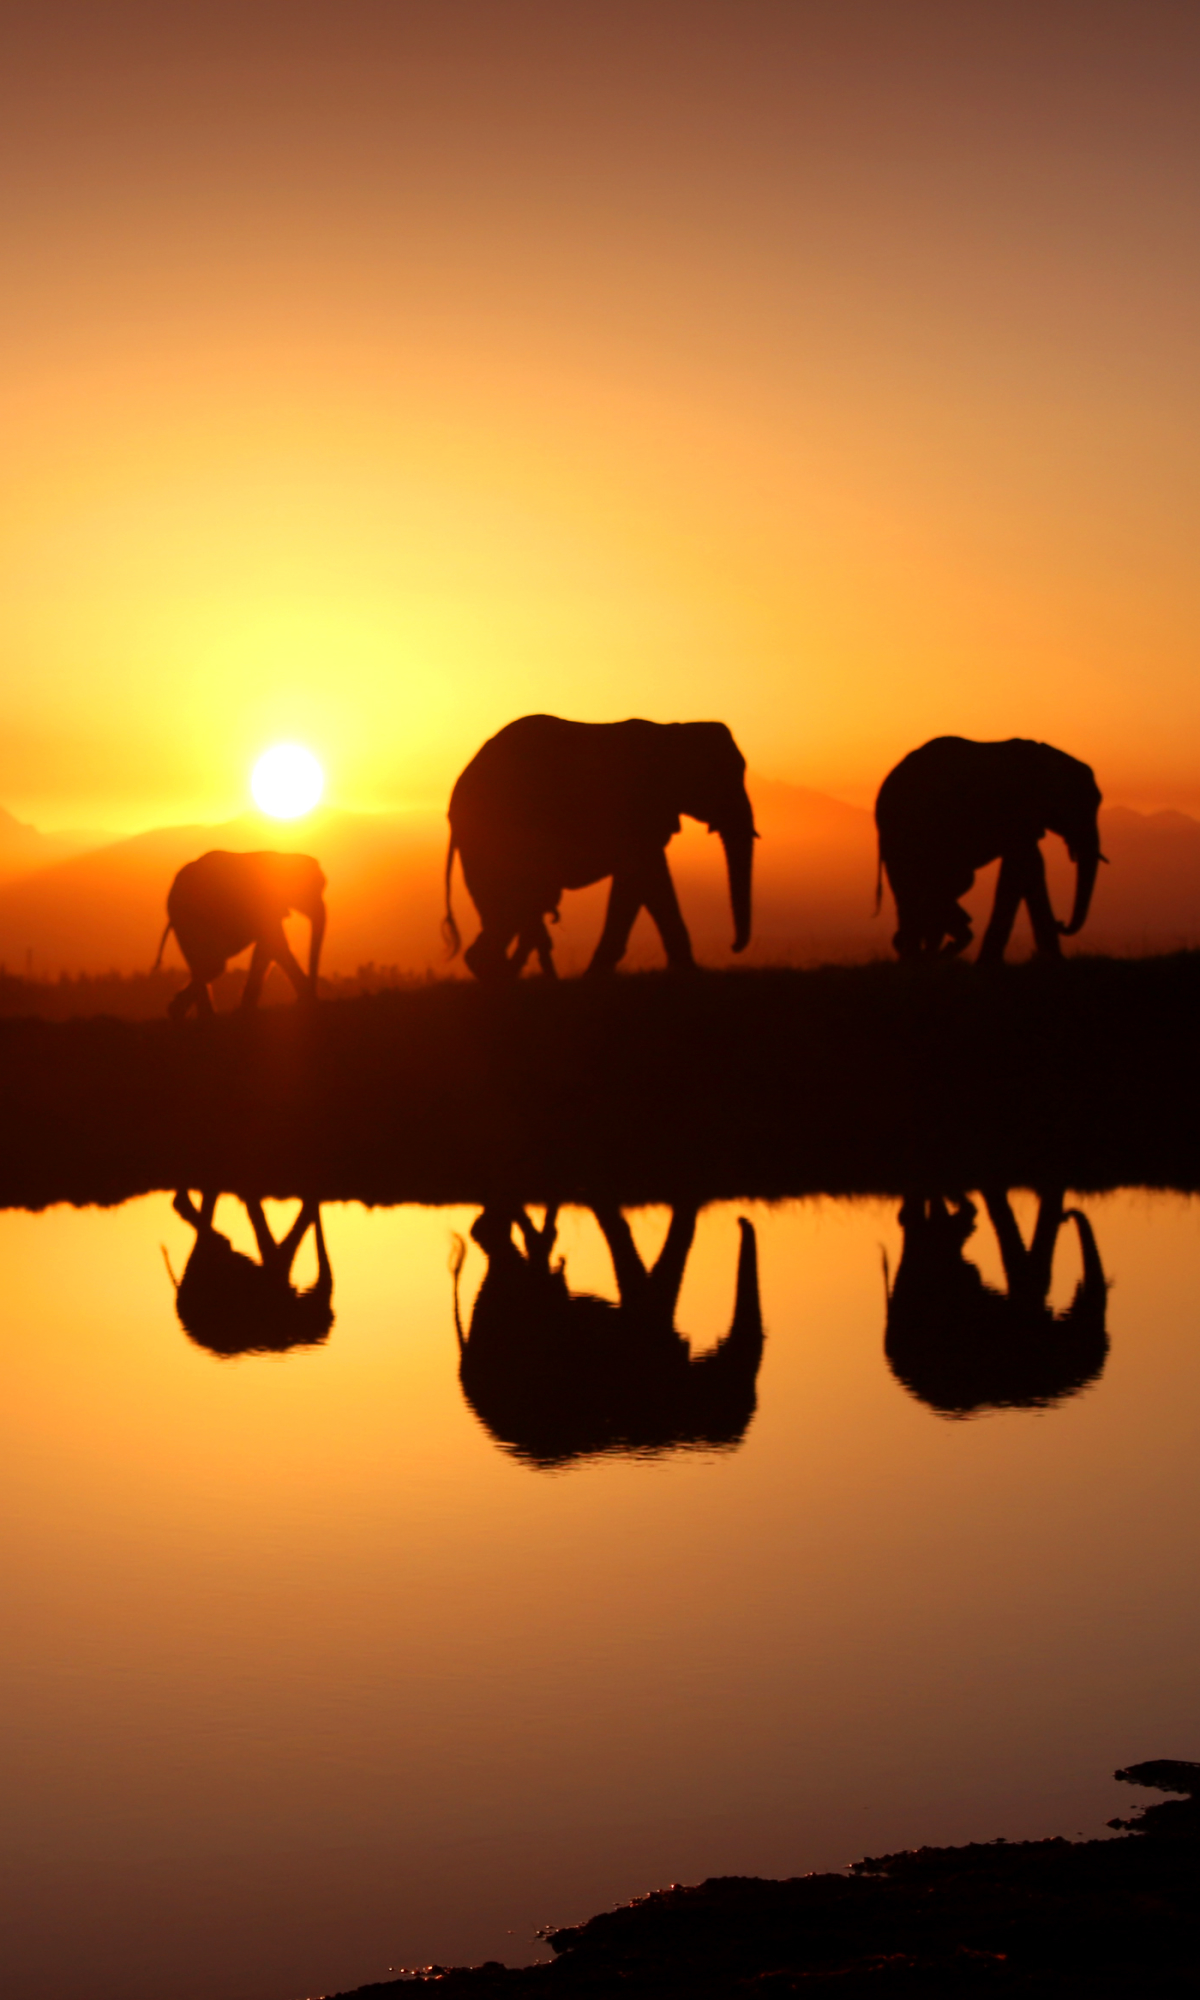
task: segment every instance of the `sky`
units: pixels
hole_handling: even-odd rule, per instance
[[[360,812],[440,803],[480,741],[519,713],[726,719],[754,770],[867,804],[897,758],[933,734],[1042,737],[1090,761],[1109,800],[1200,811],[1200,675],[1197,671],[1200,17],[1191,0],[998,0],[602,0],[352,0],[133,5],[44,3],[7,11],[0,76],[0,677],[0,804],[45,828],[140,829],[240,812],[255,756],[278,739],[306,742],[326,766],[330,802]]]

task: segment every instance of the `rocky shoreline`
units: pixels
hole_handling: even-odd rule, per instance
[[[1110,1823],[1118,1839],[975,1843],[957,1848],[928,1848],[860,1861],[849,1872],[792,1879],[720,1878],[692,1887],[672,1887],[548,1936],[554,1961],[515,1970],[496,1963],[470,1968],[429,1968],[327,2000],[387,2000],[423,1982],[447,2000],[555,2000],[555,1996],[693,1996],[698,2000],[798,1995],[1042,1995],[1191,1994],[1200,1989],[1200,1764],[1159,1760],[1115,1773],[1128,1782],[1180,1794]]]

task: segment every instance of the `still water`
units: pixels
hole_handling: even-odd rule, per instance
[[[1005,1286],[994,1215],[910,1217],[907,1266],[897,1203],[825,1201],[703,1209],[684,1271],[676,1321],[699,1355],[730,1332],[744,1216],[756,1229],[765,1345],[702,1377],[668,1367],[648,1403],[625,1381],[596,1386],[592,1410],[521,1400],[532,1350],[517,1348],[507,1394],[502,1350],[467,1401],[460,1383],[452,1269],[461,1240],[460,1319],[486,1331],[485,1271],[504,1274],[508,1224],[469,1235],[479,1210],[323,1208],[335,1323],[288,1353],[218,1357],[184,1332],[174,1291],[197,1235],[164,1195],[120,1209],[2,1215],[4,1574],[0,1798],[3,1991],[13,2000],[294,2000],[380,1978],[407,1964],[537,1956],[536,1926],[573,1921],[657,1885],[724,1872],[797,1873],[916,1843],[1098,1831],[1130,1798],[1108,1774],[1139,1758],[1200,1756],[1200,1202],[1130,1192],[1078,1200],[1091,1228],[1067,1221],[1058,1236],[1049,1305],[1069,1321],[1057,1380],[1000,1352],[1030,1339],[995,1310],[987,1327],[964,1254],[996,1292]],[[610,1245],[590,1210],[562,1210],[555,1249],[573,1293],[617,1299]],[[665,1244],[668,1210],[628,1213],[640,1272]],[[214,1219],[241,1252],[256,1254],[248,1211],[226,1195]],[[292,1278],[320,1287],[311,1228]],[[1038,1200],[1014,1193],[1011,1216],[1031,1241]],[[900,1376],[885,1358],[886,1256]],[[1085,1269],[1093,1241],[1109,1287],[1105,1307]],[[993,1343],[965,1375],[946,1348]],[[267,1204],[263,1220],[281,1238],[297,1207]],[[629,1341],[612,1314],[590,1340]]]

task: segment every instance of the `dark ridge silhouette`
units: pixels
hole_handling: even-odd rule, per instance
[[[273,1239],[259,1199],[242,1197],[259,1252],[259,1262],[235,1250],[229,1239],[215,1229],[213,1219],[219,1193],[204,1192],[198,1209],[187,1189],[175,1194],[174,1209],[197,1233],[183,1273],[175,1286],[177,1313],[187,1335],[198,1345],[223,1358],[249,1354],[279,1353],[324,1343],[333,1324],[332,1296],[333,1282],[317,1201],[306,1201],[280,1243]],[[302,1240],[312,1228],[318,1261],[317,1282],[302,1292],[291,1283],[291,1271]]]
[[[612,971],[624,955],[635,919],[644,906],[658,928],[670,967],[687,971],[695,961],[666,858],[666,845],[680,830],[681,814],[704,822],[719,835],[725,851],[735,930],[732,950],[741,953],[750,938],[754,820],[744,781],[745,762],[726,725],[710,721],[661,725],[635,719],[609,724],[585,724],[537,714],[512,722],[485,743],[457,780],[449,804],[445,934],[453,956],[461,943],[452,910],[452,871],[456,851],[483,927],[464,958],[481,982],[515,978],[535,950],[545,976],[555,972],[545,917],[556,919],[563,892],[613,878],[604,928],[588,969],[594,974]]]
[[[972,942],[972,921],[958,899],[970,891],[977,870],[1000,858],[1001,864],[993,911],[979,951],[980,963],[1000,963],[1022,901],[1028,908],[1038,955],[1055,958],[1061,955],[1060,935],[1075,936],[1086,920],[1101,854],[1097,822],[1101,796],[1090,767],[1047,745],[1023,739],[980,743],[957,737],[939,737],[907,755],[883,781],[876,804],[880,867],[879,896],[885,869],[895,899],[898,925],[893,942],[900,958],[959,954]],[[1039,844],[1049,829],[1063,836],[1077,871],[1074,907],[1069,922],[1057,923],[1051,908]]]
[[[387,1202],[610,1200],[630,1204],[863,1192],[901,1196],[910,1188],[1200,1186],[1199,954],[1139,961],[1079,958],[985,970],[962,964],[707,973],[685,980],[654,973],[601,982],[526,980],[495,988],[450,981],[322,1005],[229,1015],[198,1023],[0,1020],[0,1092],[6,1144],[0,1152],[0,1203],[37,1207],[53,1201],[115,1201],[153,1188],[244,1187],[266,1194]]]
[[[1113,1820],[1113,1827],[1135,1829],[1116,1838],[976,1842],[952,1848],[924,1847],[861,1860],[845,1874],[814,1874],[782,1880],[732,1876],[655,1892],[576,1924],[543,1932],[556,1958],[526,1967],[422,1968],[422,1982],[449,2000],[552,2000],[556,1996],[626,1996],[626,2000],[746,2000],[747,1995],[829,1995],[834,2000],[1011,1994],[1044,2000],[1125,2000],[1128,1995],[1183,1996],[1200,1985],[1200,1765],[1163,1760],[1114,1773],[1121,1780],[1189,1793],[1188,1798],[1146,1808],[1135,1821]],[[329,2000],[398,2000],[412,1991],[412,1972]]]
[[[756,1407],[756,1382],[763,1344],[754,1229],[742,1219],[735,1303],[730,1331],[713,1351],[695,1358],[673,1322],[698,1213],[694,1203],[674,1207],[664,1246],[650,1271],[643,1265],[626,1219],[614,1204],[593,1208],[610,1252],[620,1303],[569,1291],[564,1259],[552,1265],[557,1211],[551,1206],[539,1231],[522,1208],[498,1203],[485,1208],[470,1232],[489,1260],[467,1331],[462,1326],[457,1289],[464,1247],[459,1243],[454,1269],[454,1309],[464,1396],[487,1430],[517,1457],[544,1469],[606,1452],[648,1457],[673,1449],[732,1448],[741,1442]]]
[[[1006,1192],[987,1189],[982,1193],[1001,1253],[1007,1290],[992,1288],[964,1252],[976,1225],[976,1206],[963,1194],[950,1204],[941,1197],[908,1196],[899,1211],[904,1246],[888,1299],[885,1351],[894,1376],[916,1397],[944,1415],[962,1417],[990,1408],[1044,1408],[1068,1398],[1099,1378],[1109,1352],[1106,1325],[1107,1286],[1090,1221],[1078,1209],[1065,1210],[1063,1189],[1042,1193],[1031,1244],[1024,1244]],[[1084,1269],[1070,1306],[1057,1316],[1048,1304],[1055,1247],[1065,1220],[1076,1225]]]
[[[1161,1759],[1144,1762],[1118,1771],[1114,1775],[1120,1781],[1183,1796],[1142,1806],[1128,1820],[1116,1816],[1107,1823],[1111,1828],[1151,1837],[1200,1842],[1200,1762]]]
[[[170,1019],[182,1020],[193,1006],[205,1017],[214,1011],[208,987],[225,973],[226,961],[253,945],[254,952],[239,1005],[251,1009],[257,1004],[266,973],[273,963],[281,967],[293,984],[299,1000],[316,998],[319,959],[326,921],[324,897],[325,878],[317,862],[308,856],[273,852],[241,853],[214,850],[179,869],[167,897],[168,920],[152,972],[157,972],[169,934],[174,931],[192,979],[169,1003]],[[283,928],[284,919],[295,910],[308,917],[311,924],[310,967],[306,976],[288,945]]]

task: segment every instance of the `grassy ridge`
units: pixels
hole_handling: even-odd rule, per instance
[[[627,1201],[1020,1185],[1200,1185],[1200,953],[1133,961],[1083,958],[983,972],[971,965],[861,967],[621,977],[607,983],[525,981],[496,993],[452,981],[323,1004],[311,1015],[289,1007],[198,1023],[0,1021],[1,1203],[116,1201],[147,1189],[187,1186],[375,1201],[579,1198],[606,1192]]]

